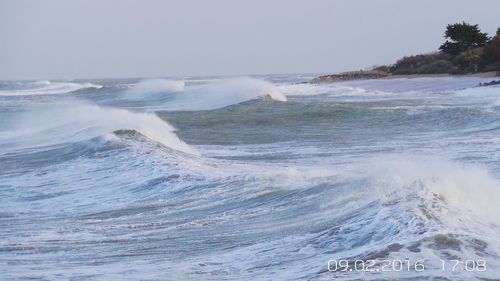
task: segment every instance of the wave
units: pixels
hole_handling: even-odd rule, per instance
[[[185,87],[184,81],[177,80],[157,79],[148,79],[140,81],[139,83],[133,85],[126,93],[125,98],[132,100],[138,100],[142,99],[156,96],[158,94],[171,93],[182,92]]]
[[[19,123],[14,130],[0,134],[0,143],[13,143],[19,146],[30,147],[47,145],[93,138],[117,131],[127,129],[135,130],[146,137],[173,149],[191,154],[198,155],[197,151],[179,139],[175,133],[175,128],[155,115],[148,113],[136,113],[123,109],[109,108],[93,105],[69,103],[71,104],[56,104],[33,109],[17,119]]]
[[[471,221],[481,220],[500,225],[500,208],[497,203],[500,199],[500,180],[496,178],[483,167],[478,165],[464,164],[454,162],[444,158],[415,155],[390,155],[369,161],[364,169],[373,182],[374,193],[383,194],[392,200],[399,198],[409,198],[411,194],[416,192],[418,196],[430,200],[438,198],[454,209],[461,211],[461,219],[472,216]],[[448,215],[442,219],[455,219]]]
[[[278,86],[281,92],[282,92],[287,96],[308,96],[325,95],[334,97],[353,96],[378,96],[390,94],[386,92],[378,90],[370,90],[360,87],[351,86],[334,83],[329,84],[286,84]]]
[[[487,87],[476,88],[476,86],[482,82],[489,81],[482,78],[460,78],[451,77],[447,78],[423,78],[401,79],[391,79],[387,80],[383,79],[363,80],[344,81],[322,84],[312,84],[308,83],[296,84],[283,84],[278,87],[286,96],[305,96],[326,95],[334,97],[363,96],[372,97],[394,95],[397,97],[404,97],[427,96],[428,94],[445,93],[453,93],[457,92],[464,95],[472,94],[476,92],[485,91],[496,91],[498,94],[499,88],[491,90],[484,89]]]
[[[43,168],[48,165],[55,165],[63,163],[67,161],[73,160],[83,156],[92,156],[97,152],[119,147],[119,143],[110,141],[110,136],[98,137],[78,142],[58,144],[38,149],[32,149],[16,151],[10,151],[5,154],[0,154],[0,161],[2,164],[2,169],[0,169],[0,175],[12,173],[24,173]]]
[[[333,83],[340,85],[347,85],[355,87],[358,87],[369,90],[376,90],[393,93],[411,93],[413,94],[418,93],[422,94],[441,93],[447,93],[457,91],[461,89],[474,87],[478,85],[479,83],[489,81],[485,78],[471,77],[424,77],[422,78],[409,78],[387,79],[357,80]]]
[[[31,84],[38,86],[44,86],[49,85],[52,83],[48,80],[39,80],[34,82]]]
[[[428,261],[428,274],[441,276],[443,272],[439,270],[439,259],[428,259],[432,256],[447,256],[451,252],[459,259],[488,259],[488,262],[495,262],[500,246],[500,241],[497,237],[500,226],[500,209],[498,205],[500,180],[496,178],[485,168],[476,164],[465,164],[440,157],[406,154],[382,155],[352,166],[346,169],[339,178],[346,185],[344,189],[337,188],[332,198],[327,198],[334,203],[328,206],[335,210],[334,215],[341,211],[342,219],[332,236],[326,236],[322,243],[334,246],[332,258],[339,259],[410,259],[417,260],[426,257]],[[335,276],[340,280],[364,279],[360,276],[349,274],[345,279]],[[345,206],[340,205],[337,198],[344,198]],[[332,229],[327,229],[325,233],[332,233]],[[488,245],[488,247],[478,247],[478,245]]]
[[[51,82],[47,80],[42,80],[27,84],[24,88],[20,89],[8,90],[0,90],[0,96],[21,96],[44,95],[50,95],[63,94],[72,92],[83,89],[92,88],[100,89],[103,85],[98,85],[91,83],[62,82]]]
[[[188,87],[183,92],[176,95],[166,104],[167,110],[209,110],[216,109],[236,104],[261,97],[268,97],[276,101],[287,102],[286,96],[280,92],[278,88],[269,82],[247,77],[225,79],[212,82],[207,84]]]
[[[174,111],[181,110],[209,110],[216,109],[262,97],[267,97],[277,101],[287,101],[286,96],[281,93],[277,87],[270,83],[265,81],[246,77],[239,78],[207,80],[202,83],[196,83],[186,87],[185,82],[178,80],[154,79],[144,80],[132,86],[123,96],[124,100],[138,101],[151,100],[160,101],[163,105],[161,109]]]
[[[500,87],[496,86],[489,86],[487,87],[480,87],[466,88],[455,92],[455,96],[460,99],[461,102],[476,103],[496,104],[498,100],[500,93]]]

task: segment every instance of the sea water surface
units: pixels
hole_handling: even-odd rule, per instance
[[[426,78],[358,81],[316,85],[305,83],[313,77],[305,75],[277,75],[248,78],[202,77],[76,81],[0,81],[0,280],[419,280],[500,280],[500,87],[475,87],[492,79],[472,78]],[[384,260],[423,261],[425,269],[379,271]],[[327,264],[332,260],[349,260],[349,270],[330,272]],[[375,260],[374,271],[359,270],[352,265],[357,260]],[[454,271],[449,268],[451,260],[473,261],[476,267],[470,271],[461,264]],[[441,259],[448,263],[443,271]],[[486,268],[476,266],[485,261]]]

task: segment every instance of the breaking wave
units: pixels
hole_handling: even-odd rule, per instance
[[[173,100],[166,104],[167,110],[210,110],[224,107],[261,97],[268,97],[273,100],[283,102],[288,101],[286,97],[277,87],[270,83],[265,81],[246,77],[239,78],[225,79],[211,82],[206,84],[187,87],[184,92],[174,96]]]
[[[20,89],[10,90],[0,90],[0,96],[20,96],[43,95],[53,95],[70,93],[75,91],[89,88],[93,88],[97,89],[102,88],[102,85],[98,85],[90,83],[63,82],[51,82],[47,80],[41,80],[28,84],[27,86]]]
[[[261,80],[245,77],[240,78],[233,78],[218,80],[208,80],[201,84],[196,83],[186,86],[184,81],[177,80],[155,79],[144,80],[130,87],[123,95],[124,100],[137,101],[142,101],[153,100],[163,103],[162,109],[175,111],[180,110],[186,111],[197,110],[209,110],[216,109],[263,97],[269,97],[270,99],[283,102],[287,100],[286,96],[280,92],[278,88],[271,83]]]
[[[157,79],[147,79],[139,82],[139,83],[132,85],[130,89],[126,93],[125,98],[132,100],[138,100],[146,98],[150,98],[155,96],[167,93],[183,92],[185,85],[184,81],[177,80]]]
[[[176,150],[197,155],[197,151],[179,139],[175,133],[175,128],[154,114],[146,113],[136,113],[123,109],[110,108],[84,104],[66,104],[62,103],[33,109],[19,118],[17,126],[14,130],[0,134],[0,142],[14,141],[27,147],[39,146],[72,141],[78,141],[108,134],[116,131],[129,129],[136,131],[150,139]]]
[[[438,197],[449,206],[462,211],[462,219],[468,215],[473,216],[475,220],[482,220],[500,225],[500,208],[497,203],[500,199],[500,181],[488,172],[488,170],[478,165],[462,164],[439,157],[404,154],[400,155],[390,155],[378,158],[368,163],[365,168],[368,174],[374,181],[374,186],[381,190],[373,190],[379,194],[399,194],[402,199],[412,192],[416,192],[421,196],[428,199]],[[448,215],[447,219],[454,218]]]

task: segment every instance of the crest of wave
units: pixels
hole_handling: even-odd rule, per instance
[[[175,96],[173,100],[167,104],[167,109],[176,110],[208,110],[220,108],[265,96],[269,97],[274,100],[283,102],[287,101],[286,96],[274,85],[266,81],[261,80],[248,77],[241,77],[214,81],[206,84],[188,87],[181,93]]]
[[[197,155],[197,151],[179,139],[175,132],[175,128],[154,114],[146,113],[137,113],[122,109],[102,107],[98,106],[79,103],[71,104],[55,104],[34,109],[26,113],[19,120],[19,124],[16,129],[8,134],[2,134],[2,138],[20,138],[25,145],[30,146],[37,146],[72,141],[78,141],[104,135],[119,130],[135,130],[150,139],[176,150],[192,154]]]
[[[184,90],[185,85],[184,81],[177,80],[157,79],[147,79],[143,80],[129,88],[126,94],[126,99],[142,99],[161,94],[168,93],[175,93],[180,92]]]
[[[0,91],[0,96],[19,96],[42,95],[49,95],[64,94],[73,92],[79,90],[90,88],[100,89],[103,86],[90,83],[63,82],[51,82],[47,80],[43,80],[28,84],[29,88],[20,89],[16,90],[4,90]]]
[[[49,85],[52,83],[48,80],[39,80],[34,82],[31,84],[38,86],[44,86]]]

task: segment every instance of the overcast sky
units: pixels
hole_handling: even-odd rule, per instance
[[[483,31],[493,34],[500,23],[500,0],[459,1],[455,0],[301,0],[177,0],[154,1],[104,0],[32,0],[0,0],[0,79],[103,78],[126,77],[154,77],[196,75],[240,75],[249,74],[334,72],[364,68],[372,65],[391,63],[402,56],[436,50],[443,40],[443,31],[447,24],[464,20],[479,24]]]

